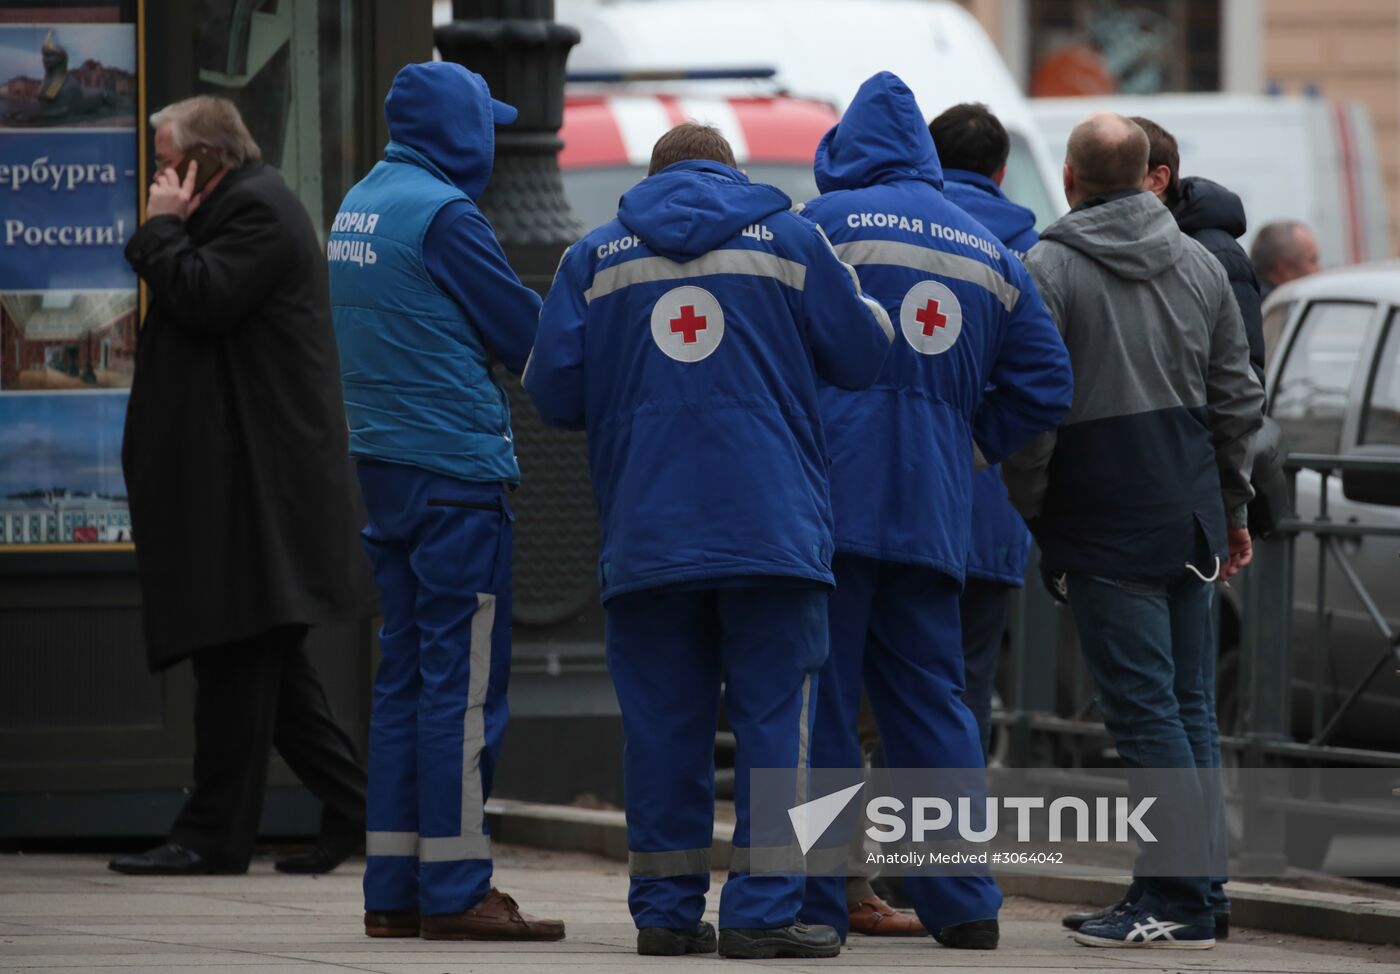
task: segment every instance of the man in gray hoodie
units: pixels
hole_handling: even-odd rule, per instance
[[[1042,569],[1071,607],[1107,727],[1125,764],[1131,768],[1217,768],[1219,739],[1207,680],[1216,662],[1212,607],[1215,583],[1238,572],[1252,557],[1245,508],[1251,497],[1248,460],[1250,439],[1262,422],[1263,391],[1250,366],[1243,323],[1224,271],[1203,246],[1181,233],[1170,211],[1142,188],[1149,154],[1148,136],[1130,119],[1104,112],[1084,120],[1070,135],[1064,176],[1071,212],[1046,229],[1025,262],[1066,342],[1074,369],[1075,401],[1062,426],[1005,464],[1011,498],[1033,529],[1043,553]],[[1074,937],[1091,946],[1212,947],[1216,940],[1208,877],[1139,876],[1124,902],[1082,923]],[[1171,796],[1200,810],[1213,808],[1206,790]],[[1187,831],[1185,841],[1206,840]]]

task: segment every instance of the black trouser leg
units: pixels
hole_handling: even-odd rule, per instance
[[[366,774],[350,737],[334,717],[320,679],[305,650],[303,629],[302,638],[286,651],[277,710],[273,744],[286,763],[302,782],[323,804],[321,838],[332,845],[357,844],[364,837]]]
[[[194,788],[172,827],[171,840],[206,856],[220,871],[245,871],[251,859],[262,806],[287,646],[304,636],[304,627],[282,627],[243,640],[199,651],[191,658],[195,679],[195,733]]]

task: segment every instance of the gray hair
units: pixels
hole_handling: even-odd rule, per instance
[[[1283,220],[1269,223],[1260,229],[1251,248],[1250,257],[1255,266],[1257,272],[1269,276],[1280,262],[1295,256],[1300,247],[1297,231],[1305,225],[1297,221]]]
[[[260,149],[250,134],[236,106],[227,98],[201,95],[170,104],[153,114],[149,121],[154,130],[168,124],[174,145],[183,152],[201,144],[208,147],[226,168],[236,168],[247,162],[261,160]]]

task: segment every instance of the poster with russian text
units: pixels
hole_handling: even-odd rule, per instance
[[[111,23],[66,22],[56,7],[0,5],[0,546],[94,544],[132,540],[120,459],[121,437],[138,336],[138,283],[122,252],[138,221],[138,56],[135,24],[122,22],[117,4],[81,8],[90,20],[110,13]]]

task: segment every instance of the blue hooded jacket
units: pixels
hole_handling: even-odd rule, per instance
[[[967,569],[968,576],[1019,587],[1023,586],[1031,539],[1030,533],[1023,520],[1011,504],[998,467],[992,467],[974,474],[971,532]],[[1011,201],[993,179],[980,173],[959,169],[946,169],[944,195],[989,230],[1020,260],[1040,239],[1034,228],[1036,218],[1033,211]]]
[[[814,163],[820,195],[802,211],[824,228],[842,259],[856,267],[865,290],[887,307],[897,336],[877,383],[864,393],[823,387],[822,414],[833,462],[831,473],[838,550],[891,561],[932,567],[962,581],[968,557],[974,441],[991,463],[1055,426],[1072,403],[1072,374],[1066,349],[1024,267],[988,231],[942,195],[944,179],[932,139],[912,93],[896,76],[885,71],[864,82],[843,118],[820,142]]]
[[[548,424],[587,431],[590,470],[601,521],[600,582],[604,601],[623,593],[670,584],[780,576],[832,584],[833,541],[826,450],[818,407],[817,374],[840,387],[861,388],[877,377],[893,333],[880,307],[862,296],[853,269],[842,264],[816,227],[790,212],[784,193],[717,162],[693,161],[674,164],[625,193],[617,219],[587,234],[566,253],[547,297],[523,385]]]
[[[489,374],[493,356],[515,373],[521,370],[532,342],[540,301],[512,272],[491,228],[473,201],[486,185],[492,169],[495,124],[512,121],[515,110],[490,98],[484,79],[456,63],[434,62],[406,66],[398,73],[384,104],[391,138],[383,160],[348,193],[333,224],[328,246],[333,313],[340,353],[351,455],[416,466],[471,482],[519,483],[507,397]]]

